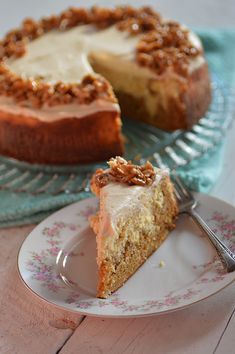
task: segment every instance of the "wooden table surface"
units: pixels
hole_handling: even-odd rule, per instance
[[[38,354],[105,353],[172,353],[187,354],[208,353],[225,354],[235,353],[235,283],[229,286],[219,293],[186,309],[165,315],[134,319],[102,319],[75,315],[65,311],[59,310],[34,296],[24,287],[17,273],[17,254],[20,246],[25,238],[35,225],[0,230],[0,354]],[[170,16],[175,17],[191,25],[216,25],[221,26],[233,24],[235,7],[234,0],[226,0],[222,2],[218,0],[178,1],[162,1],[158,1],[160,9]],[[79,1],[72,1],[60,0],[49,2],[45,0],[36,1],[22,0],[8,0],[0,3],[0,33],[17,24],[26,15],[37,16],[60,10],[69,4],[79,3]],[[222,174],[211,194],[235,205],[235,165],[234,161],[235,141],[235,126],[233,126],[226,139],[226,149]],[[112,3],[103,1],[98,3]]]

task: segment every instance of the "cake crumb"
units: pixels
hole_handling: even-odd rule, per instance
[[[166,264],[165,263],[162,259],[159,263],[159,268],[161,268],[165,267]]]

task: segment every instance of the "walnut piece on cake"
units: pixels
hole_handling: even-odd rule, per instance
[[[148,161],[143,165],[139,166],[134,164],[130,161],[126,161],[123,157],[118,156],[110,159],[107,163],[109,165],[109,169],[104,170],[102,169],[98,169],[93,176],[91,183],[92,190],[95,194],[99,194],[98,190],[111,182],[117,182],[126,184],[131,185],[148,186],[152,184],[155,178],[155,173],[153,165]]]

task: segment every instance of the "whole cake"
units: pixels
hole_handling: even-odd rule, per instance
[[[123,153],[123,140],[121,134],[120,108],[124,117],[140,120],[166,130],[186,129],[191,127],[206,111],[210,102],[210,83],[207,65],[200,40],[193,32],[176,22],[166,20],[148,6],[138,9],[127,7],[119,7],[112,9],[94,7],[90,9],[78,8],[71,8],[59,15],[38,20],[26,19],[20,28],[9,32],[0,43],[0,154],[36,163],[71,164],[98,161]]]
[[[178,210],[173,190],[173,186],[166,171],[155,168],[148,162],[142,166],[136,166],[120,157],[116,157],[108,162],[110,168],[106,170],[97,170],[92,179],[91,184],[92,190],[100,198],[100,208],[96,215],[91,217],[91,226],[96,234],[97,248],[98,278],[97,297],[103,298],[107,297],[125,283],[128,279],[162,243],[170,232],[175,226],[174,222],[178,212]]]

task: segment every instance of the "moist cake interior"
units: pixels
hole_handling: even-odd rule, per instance
[[[97,248],[97,259],[99,272],[98,279],[97,297],[105,298],[122,286],[125,282],[146,260],[162,243],[167,236],[170,230],[174,228],[174,221],[177,214],[177,208],[173,192],[173,187],[166,172],[156,169],[156,178],[151,186],[128,185],[116,182],[112,182],[101,188],[99,192],[100,204],[100,209],[97,215],[91,218],[91,225],[96,234]],[[93,191],[97,193],[97,190],[93,187]]]

